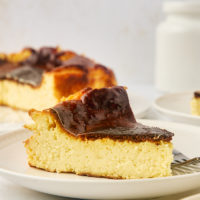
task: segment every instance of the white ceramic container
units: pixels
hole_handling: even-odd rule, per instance
[[[169,92],[174,92],[190,90],[195,90],[200,89],[200,1],[172,1],[168,2],[165,2],[163,8],[166,15],[166,19],[159,25],[157,29],[156,41],[156,58],[155,81],[156,86],[160,91]]]

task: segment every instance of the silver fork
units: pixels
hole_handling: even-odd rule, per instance
[[[176,150],[173,150],[174,160],[171,165],[173,175],[178,175],[185,174],[189,173],[200,172],[200,157],[197,157],[190,159],[186,156],[180,152]]]

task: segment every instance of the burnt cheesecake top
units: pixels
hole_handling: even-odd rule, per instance
[[[0,54],[0,79],[7,79],[14,80],[18,82],[28,84],[34,86],[38,86],[41,84],[43,73],[69,67],[73,67],[77,68],[81,70],[85,73],[88,73],[88,68],[92,67],[98,68],[99,66],[106,69],[108,68],[102,66],[83,56],[81,56],[71,51],[62,51],[57,48],[47,47],[43,47],[37,50],[32,48],[25,48],[22,52],[17,54],[13,54],[9,57],[4,54]],[[23,55],[29,55],[20,60],[19,58],[23,57]],[[110,70],[105,70],[106,72]],[[17,61],[14,60],[17,59]]]
[[[128,96],[126,91],[124,87],[118,86],[108,88],[94,89],[88,88],[81,91],[81,97],[75,100],[69,100],[58,104],[52,108],[46,110],[53,114],[60,124],[63,129],[75,137],[86,138],[94,139],[107,137],[109,138],[121,140],[132,140],[136,142],[146,141],[150,141],[155,142],[164,141],[168,142],[172,139],[173,133],[166,130],[154,127],[149,127],[136,122],[136,120],[130,106]]]

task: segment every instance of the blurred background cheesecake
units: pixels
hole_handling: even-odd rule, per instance
[[[44,47],[37,50],[32,48],[26,48],[19,53],[7,54],[0,54],[0,104],[9,106],[13,108],[21,109],[26,111],[33,108],[40,110],[54,105],[60,102],[64,98],[86,87],[96,88],[107,87],[116,85],[116,80],[113,72],[109,69],[102,65],[98,64],[91,60],[83,56],[77,54],[71,51],[63,51],[58,48],[48,47]]]

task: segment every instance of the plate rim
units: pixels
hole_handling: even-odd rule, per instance
[[[42,177],[44,176],[26,174],[22,172],[17,172],[0,167],[0,173],[3,174],[15,176],[24,178],[29,179],[56,182],[64,182],[68,183],[70,182],[74,182],[85,183],[83,182],[92,183],[119,183],[132,183],[132,182],[136,183],[145,182],[143,183],[151,182],[164,181],[178,179],[191,178],[196,176],[200,178],[200,172],[196,172],[188,174],[172,176],[154,178],[134,179],[114,179],[104,178],[92,177],[88,177],[91,179],[76,179],[70,178],[70,179],[66,177],[66,179],[61,178],[49,177]],[[138,121],[143,123],[147,122],[148,123],[157,123],[161,125],[162,127],[162,124],[172,124],[176,126],[183,126],[192,127],[200,130],[200,127],[194,125],[188,124],[183,124],[175,122],[171,122],[158,120],[140,119]],[[14,132],[25,131],[29,131],[22,127],[20,128],[3,133],[2,136],[10,135],[14,133]],[[73,176],[79,177],[80,176],[72,173]],[[42,169],[38,169],[36,170],[40,170]],[[46,172],[45,169],[44,172]]]
[[[187,114],[182,112],[174,111],[169,109],[163,108],[163,107],[159,105],[158,101],[159,101],[168,97],[170,97],[180,95],[185,95],[194,94],[191,92],[176,92],[178,93],[173,93],[165,94],[155,99],[152,106],[158,111],[162,113],[164,113],[170,115],[181,117],[183,117],[189,119],[200,120],[200,116],[196,116],[191,114]]]
[[[182,198],[182,200],[199,200],[200,196],[200,193],[196,193],[198,194],[195,194]],[[196,198],[197,196],[198,198],[199,199]]]
[[[56,182],[74,182],[85,183],[83,182],[92,183],[102,183],[100,184],[111,183],[136,183],[145,182],[143,183],[152,182],[158,182],[177,179],[183,179],[187,178],[198,177],[198,175],[200,180],[200,172],[196,172],[188,174],[172,176],[163,177],[153,178],[135,179],[115,179],[92,177],[88,177],[92,179],[88,179],[86,180],[84,179],[71,179],[65,178],[67,179],[60,178],[44,177],[33,175],[29,175],[17,172],[13,172],[12,170],[8,170],[1,168],[0,169],[0,173],[2,173],[13,176],[26,178],[34,180],[38,180]],[[80,175],[72,174],[72,175],[77,177]],[[40,170],[42,169],[38,169],[36,170]],[[46,172],[45,170],[44,172]]]

